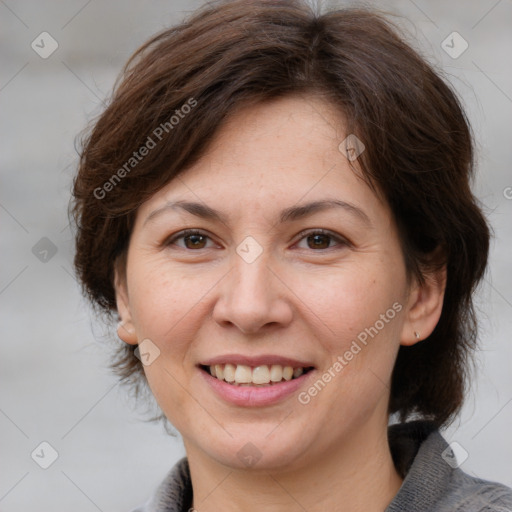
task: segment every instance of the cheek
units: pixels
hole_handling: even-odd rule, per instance
[[[399,289],[388,276],[376,270],[369,268],[353,268],[334,271],[330,270],[323,275],[311,275],[297,279],[297,286],[293,288],[297,296],[304,305],[302,309],[308,314],[324,335],[318,337],[329,345],[331,349],[340,350],[366,328],[373,326],[381,314],[385,314],[395,301],[400,299]]]
[[[334,417],[345,416],[350,409],[353,414],[364,409],[370,411],[381,397],[387,393],[389,380],[397,354],[403,304],[401,281],[398,275],[390,275],[377,265],[329,273],[328,279],[319,278],[302,280],[296,295],[302,298],[311,324],[316,326],[312,334],[326,356],[319,376],[328,382],[325,395],[315,405],[319,407],[323,399],[330,403],[330,414]]]
[[[129,280],[129,286],[133,292],[130,297],[130,302],[138,339],[149,339],[160,349],[160,355],[151,365],[143,367],[150,388],[156,400],[171,422],[179,430],[182,426],[183,418],[177,412],[196,408],[196,404],[190,397],[186,384],[191,366],[189,362],[197,328],[196,316],[205,314],[203,301],[205,293],[213,286],[213,279],[208,279],[207,275],[192,277],[179,272],[167,262],[152,261],[139,265],[133,265]],[[200,415],[200,409],[194,412]]]
[[[133,270],[129,278],[129,288],[132,292],[130,298],[130,302],[133,316],[139,336],[149,337],[164,346],[164,340],[173,339],[179,346],[179,340],[187,338],[185,331],[193,323],[189,320],[203,308],[201,301],[219,279],[210,272],[184,273],[167,262],[155,260],[138,266],[134,265]]]
[[[149,387],[157,403],[167,418],[176,429],[181,432],[187,432],[190,428],[188,417],[202,418],[203,410],[198,402],[184,384],[186,380],[181,372],[182,366],[173,364],[167,356],[162,356],[151,365],[144,368],[145,373]]]

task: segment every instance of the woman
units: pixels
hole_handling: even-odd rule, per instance
[[[115,367],[124,380],[140,387],[147,383],[165,416],[182,435],[187,456],[176,465],[140,511],[189,510],[373,510],[378,511],[512,510],[512,491],[504,486],[465,475],[439,430],[453,419],[462,405],[469,355],[477,340],[472,296],[488,262],[489,228],[469,187],[473,159],[470,129],[453,90],[377,14],[352,8],[319,15],[299,1],[227,1],[202,9],[185,22],[154,37],[131,57],[110,103],[85,141],[74,189],[74,210],[78,227],[75,265],[86,293],[101,310],[119,318],[118,335],[124,343]],[[388,428],[391,414],[400,422]]]

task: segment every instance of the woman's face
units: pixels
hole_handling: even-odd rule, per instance
[[[409,289],[396,227],[389,209],[354,172],[338,146],[348,135],[333,108],[319,99],[290,97],[242,110],[220,130],[209,152],[195,165],[166,186],[139,208],[128,252],[125,277],[117,276],[118,309],[124,322],[118,333],[128,343],[138,343],[149,385],[164,413],[182,435],[188,452],[235,468],[256,464],[266,469],[310,464],[345,447],[359,435],[382,435],[386,428],[390,378],[400,343],[414,343],[414,329],[411,313],[419,296],[415,285]],[[217,365],[214,378],[207,367]],[[182,234],[187,228],[200,234]]]

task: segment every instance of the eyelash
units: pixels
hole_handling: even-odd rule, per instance
[[[340,246],[351,246],[350,242],[344,238],[327,230],[321,229],[308,229],[302,231],[297,235],[298,239],[297,243],[303,240],[306,236],[319,235],[325,235],[336,241]],[[197,235],[205,237],[211,241],[211,237],[202,231],[194,229],[187,229],[176,234],[165,241],[163,245],[168,246],[175,244],[176,241],[190,236]],[[321,249],[317,250],[311,249],[312,251],[317,252],[325,251],[333,248],[329,247],[326,249]],[[190,251],[196,251],[193,249],[189,249],[185,247],[180,248]],[[197,249],[198,251],[202,249]]]

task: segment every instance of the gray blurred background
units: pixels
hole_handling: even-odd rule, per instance
[[[0,426],[0,511],[127,511],[144,501],[184,451],[179,439],[168,436],[160,425],[146,423],[108,369],[110,349],[81,295],[72,270],[73,242],[67,216],[70,186],[76,163],[74,138],[92,117],[99,113],[119,71],[130,54],[153,33],[177,21],[204,2],[175,0],[154,2],[81,0],[0,0],[1,31],[0,120],[1,139],[0,170],[1,265],[0,270],[1,357]],[[481,325],[481,349],[477,355],[478,373],[460,419],[445,432],[446,439],[457,442],[468,455],[461,467],[469,473],[512,486],[512,275],[510,261],[512,250],[512,143],[511,138],[512,106],[512,0],[468,1],[396,0],[368,3],[401,16],[399,23],[410,32],[424,56],[446,73],[466,105],[478,141],[479,173],[475,189],[495,230],[489,272],[478,296]],[[350,5],[340,1],[328,5]]]

